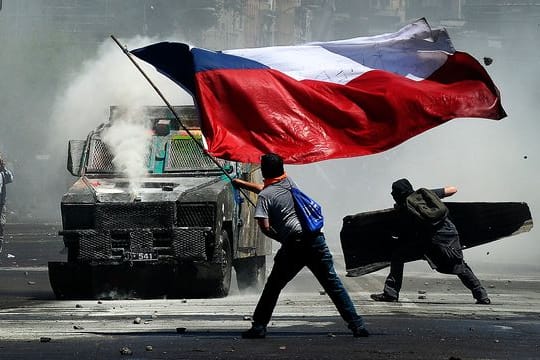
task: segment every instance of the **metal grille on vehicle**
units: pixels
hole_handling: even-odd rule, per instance
[[[178,226],[183,227],[213,227],[215,223],[215,203],[183,203],[179,205],[177,211],[177,222]]]
[[[77,236],[79,244],[78,260],[92,260],[111,260],[115,259],[120,260],[128,253],[152,253],[158,256],[173,256],[178,259],[203,260],[207,260],[207,244],[213,235],[210,227],[198,228],[176,228],[171,231],[153,231],[146,229],[124,230],[118,230],[98,232],[93,230],[78,231]]]
[[[130,251],[134,252],[138,252],[151,251],[153,248],[153,234],[151,230],[145,229],[140,229],[142,230],[134,231],[130,232],[130,242],[129,247]]]
[[[174,224],[174,203],[170,202],[151,203],[136,202],[132,203],[120,203],[98,204],[96,207],[96,227],[98,230],[103,229],[130,229],[153,228],[171,228]]]
[[[210,237],[210,228],[179,228],[174,230],[173,248],[175,257],[180,259],[184,258],[205,260],[207,259],[206,252],[206,240],[209,235]]]
[[[79,231],[79,254],[78,258],[82,260],[93,260],[110,259],[112,255],[112,250],[111,243],[109,240],[109,234],[105,233],[100,233],[93,230],[86,230],[84,231]]]
[[[88,163],[87,167],[87,171],[91,173],[113,173],[115,170],[113,162],[114,156],[107,145],[99,138],[93,138],[90,142],[90,147]],[[150,161],[150,149],[148,149],[148,153],[145,157],[145,167],[148,168]]]
[[[170,140],[167,147],[168,150],[166,156],[165,171],[192,170],[202,170],[200,169],[216,170],[217,168],[209,156],[204,154],[200,148],[190,136],[183,136],[180,138],[175,138]]]
[[[112,257],[124,258],[127,253],[138,254],[142,253],[147,254],[152,254],[158,257],[161,256],[173,256],[172,243],[172,230],[133,229],[127,230],[117,230],[107,231],[106,233],[110,234],[110,239],[112,250]]]
[[[92,139],[90,143],[90,149],[88,162],[87,169],[88,172],[114,172],[114,167],[112,161],[114,157],[105,143],[99,139]]]

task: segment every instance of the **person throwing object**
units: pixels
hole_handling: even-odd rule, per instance
[[[254,312],[252,327],[243,333],[241,337],[251,339],[266,337],[267,327],[282,289],[306,266],[310,269],[332,300],[340,314],[347,324],[354,337],[366,337],[370,335],[365,327],[362,317],[358,315],[353,303],[334,268],[332,257],[322,232],[310,233],[303,229],[295,208],[295,204],[290,189],[297,186],[284,172],[283,160],[279,155],[272,153],[261,156],[261,170],[265,185],[248,182],[240,179],[233,179],[233,185],[258,193],[258,197],[255,211],[255,217],[262,232],[269,237],[281,243],[281,247],[277,252],[274,259],[274,264]]]
[[[394,302],[398,301],[403,279],[404,263],[415,258],[414,254],[421,251],[431,267],[442,273],[457,275],[463,284],[472,292],[477,304],[487,304],[491,303],[486,291],[478,279],[464,260],[457,229],[448,216],[448,209],[438,199],[453,195],[458,189],[452,186],[430,190],[422,189],[415,192],[408,179],[399,179],[392,184],[392,195],[395,201],[394,207],[400,213],[401,227],[396,240],[397,244],[392,251],[392,257],[389,274],[386,279],[383,293],[377,294],[371,294],[371,298],[376,301]],[[428,201],[429,204],[440,203],[444,211],[437,220],[433,214],[433,221],[420,221],[414,213],[414,201],[418,202],[418,195],[421,190],[437,197],[432,201]],[[436,213],[437,209],[431,212]]]

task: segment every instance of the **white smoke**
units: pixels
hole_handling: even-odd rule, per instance
[[[102,139],[109,147],[113,156],[113,164],[116,170],[122,172],[128,177],[129,187],[129,191],[134,198],[137,194],[137,190],[140,186],[142,177],[147,174],[147,170],[146,165],[149,153],[149,148],[151,137],[148,121],[143,108],[130,108],[126,112],[120,119],[115,119],[114,123],[103,131],[101,135]]]
[[[51,124],[50,147],[55,150],[51,153],[65,153],[65,146],[69,139],[84,139],[89,132],[100,124],[108,121],[109,107],[115,105],[130,108],[137,108],[150,105],[164,105],[163,101],[123,52],[111,39],[105,39],[97,51],[96,56],[86,61],[77,72],[67,77],[64,89],[58,96],[53,106]],[[152,81],[164,95],[168,102],[174,105],[193,104],[192,98],[176,84],[159,73],[151,66],[133,57]],[[131,49],[142,47],[156,42],[159,40],[142,37],[138,37],[120,41]]]
[[[68,139],[85,139],[88,133],[101,124],[108,122],[110,106],[135,109],[150,105],[165,105],[161,98],[123,52],[111,38],[105,38],[97,50],[96,55],[82,64],[79,69],[71,74],[65,74],[64,85],[52,107],[52,115],[47,138],[49,142],[48,146],[50,154],[60,154],[55,160],[54,167],[59,174],[65,173],[66,151]],[[124,171],[131,181],[129,186],[134,187],[137,179],[144,174],[140,166],[144,166],[144,151],[138,146],[147,143],[144,127],[141,123],[141,116],[131,113],[130,120],[120,122],[108,131],[107,138],[115,154],[115,165]],[[193,104],[191,96],[176,84],[158,72],[150,65],[133,57],[147,75],[170,103],[174,105]],[[118,40],[130,50],[148,45],[162,40],[143,37]],[[74,179],[67,179],[64,185],[55,178],[49,177],[51,184],[42,184],[58,195],[54,198],[58,199]],[[177,38],[173,41],[183,41]]]

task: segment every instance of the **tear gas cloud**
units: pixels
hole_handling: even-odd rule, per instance
[[[111,146],[114,158],[114,164],[125,173],[130,181],[130,192],[137,186],[137,180],[147,171],[144,167],[145,161],[140,161],[147,155],[145,145],[149,140],[141,107],[147,105],[163,105],[163,101],[123,52],[111,39],[105,39],[98,49],[95,56],[83,63],[80,68],[65,79],[64,85],[59,92],[52,107],[51,123],[47,137],[49,153],[62,155],[55,158],[54,169],[58,172],[48,185],[57,196],[47,198],[51,203],[47,206],[57,208],[62,194],[73,180],[71,176],[63,182],[58,183],[59,174],[65,174],[66,145],[69,139],[85,139],[88,133],[100,125],[108,121],[110,106],[120,106],[135,110],[128,113],[126,117],[114,123],[104,134],[106,143]],[[170,80],[161,75],[151,66],[135,59],[139,65],[171,103],[180,105],[193,103],[191,97]],[[132,48],[137,48],[159,40],[149,38],[138,37],[119,41]]]
[[[138,196],[136,192],[139,187],[141,182],[141,178],[147,174],[146,161],[151,138],[148,123],[145,112],[142,108],[129,108],[121,118],[115,120],[110,127],[104,129],[101,135],[103,141],[108,145],[111,150],[113,157],[112,161],[115,168],[123,173],[128,177],[129,185],[129,191],[133,197]]]
[[[108,120],[109,105],[136,107],[148,105],[163,105],[163,101],[121,50],[111,39],[106,39],[99,48],[95,57],[88,60],[82,65],[80,69],[65,80],[65,86],[58,95],[54,103],[51,119],[52,123],[51,140],[51,145],[56,147],[60,144],[64,145],[66,139],[83,137],[96,126]],[[191,97],[171,81],[161,75],[151,66],[135,59],[171,103],[176,104],[192,103]],[[138,37],[121,41],[133,49],[158,41],[150,38]]]

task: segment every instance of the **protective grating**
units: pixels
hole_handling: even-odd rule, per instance
[[[114,170],[113,162],[112,161],[114,157],[105,143],[98,139],[93,139],[90,144],[90,150],[87,171],[92,172],[113,172]]]
[[[114,162],[114,156],[111,152],[108,146],[101,140],[96,138],[91,140],[91,141],[87,171],[93,173],[111,173],[115,171]],[[145,167],[148,168],[150,161],[150,149],[148,149],[148,153],[145,156],[146,162]]]
[[[130,231],[130,252],[137,252],[152,251],[153,247],[153,234],[150,230],[144,229],[142,230]]]
[[[193,204],[179,204],[177,212],[177,218],[178,226],[185,227],[213,227],[215,222],[215,204],[195,203]]]
[[[112,250],[111,246],[110,237],[108,233],[101,233],[92,230],[80,231],[79,233],[80,237],[79,242],[79,260],[91,260],[110,259],[112,255]]]
[[[165,168],[165,171],[186,170],[199,170],[204,169],[215,170],[216,166],[207,154],[206,156],[193,139],[186,137],[188,138],[175,139],[171,139],[167,147],[167,156]]]
[[[150,203],[138,202],[133,203],[101,204],[96,205],[96,230],[121,229],[163,228],[171,228],[174,224],[174,208],[175,206],[173,202]]]
[[[111,246],[114,252],[114,250],[116,250],[120,249],[124,250],[128,250],[130,246],[130,242],[129,233],[124,234],[121,236],[116,235],[118,234],[113,234],[110,232],[108,232],[110,235]]]
[[[189,228],[185,229],[174,229],[173,244],[172,244],[175,257],[181,259],[194,259],[205,260],[207,259],[206,252],[206,237],[208,232],[207,228],[200,229]]]

